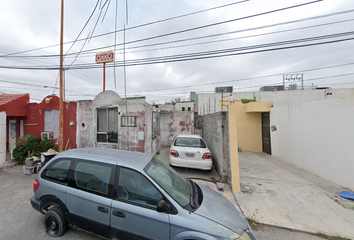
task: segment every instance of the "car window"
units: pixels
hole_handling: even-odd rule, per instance
[[[176,201],[183,207],[189,206],[190,198],[190,190],[188,182],[185,178],[174,171],[159,160],[154,157],[144,169],[147,174],[162,188]]]
[[[69,159],[63,159],[56,161],[53,163],[47,168],[45,170],[42,175],[42,178],[46,178],[45,179],[57,181],[63,183],[67,183],[68,178],[67,177],[69,170],[71,162],[71,160]]]
[[[76,165],[74,172],[74,179],[76,186],[80,189],[86,190],[101,195],[107,195],[109,188],[111,175],[113,166],[108,165],[104,164],[87,162],[83,161],[79,161]]]
[[[163,197],[161,193],[157,190],[147,178],[140,173],[131,169],[121,167],[119,174],[119,180],[118,199],[121,200],[144,205],[148,207],[156,208],[158,203]]]
[[[178,137],[174,143],[174,146],[183,147],[203,148],[206,148],[206,144],[205,143],[202,139],[198,138],[180,137]]]

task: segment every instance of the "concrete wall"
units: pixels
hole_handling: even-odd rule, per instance
[[[144,144],[145,153],[152,155],[154,155],[161,147],[161,133],[160,120],[161,122],[159,110],[151,106],[150,104],[146,104],[145,107],[145,146]],[[155,120],[154,124],[156,124],[155,127],[155,137],[153,137],[153,112],[155,112]]]
[[[16,120],[16,139],[21,136],[20,135],[20,120],[24,120],[27,115],[27,109],[28,111],[27,104],[28,104],[30,99],[29,94],[0,94],[0,112],[4,112],[7,116],[6,127],[7,131],[9,128],[9,121],[12,120]],[[12,146],[9,141],[9,132],[4,132],[6,140],[4,144],[5,146],[6,151],[12,151],[15,146]]]
[[[243,104],[241,100],[227,101],[223,99],[223,106],[228,109],[229,115],[229,124],[234,124],[237,128],[237,147],[244,151],[262,152],[262,119],[261,112],[270,112],[270,108],[273,104],[273,102],[251,102]]]
[[[256,112],[246,113],[245,110],[247,104],[244,104],[239,101],[235,101],[234,105],[236,105],[232,111],[236,111],[235,118],[230,118],[230,125],[234,121],[236,121],[237,127],[237,135],[238,147],[242,149],[242,151],[247,151],[262,152],[262,121],[260,112]],[[229,112],[232,110],[230,108]]]
[[[330,95],[322,96],[320,101],[305,102],[290,98],[288,102],[272,108],[270,116],[271,125],[275,131],[271,132],[272,154],[277,157],[291,162],[305,169],[342,186],[350,188],[354,191],[354,173],[353,175],[354,163],[353,159],[354,153],[354,92],[348,89],[349,96],[343,92],[334,92]],[[336,95],[341,93],[343,95]]]
[[[127,99],[127,109],[125,103],[124,99],[120,109],[120,114],[119,118],[126,116],[136,116],[136,127],[120,127],[120,132],[121,138],[120,145],[120,149],[143,152],[145,151],[145,140],[148,134],[146,132],[147,129],[146,126],[145,103],[145,98],[139,99]]]
[[[93,146],[102,147],[109,147],[122,149],[126,150],[143,152],[152,155],[156,153],[161,148],[160,137],[158,133],[155,139],[152,138],[152,114],[153,110],[157,113],[156,118],[159,118],[158,110],[145,102],[145,97],[129,98],[125,101],[125,99],[121,99],[118,94],[112,91],[105,91],[97,95],[93,101],[84,101],[78,102],[78,107],[77,120],[78,124],[77,133],[77,137],[78,147],[89,147]],[[96,109],[104,107],[118,107],[118,126],[119,144],[113,143],[97,143],[96,140],[97,131],[96,126],[97,117]],[[121,117],[125,116],[136,116],[136,127],[121,127]],[[160,119],[156,119],[156,124],[160,124]],[[160,130],[160,128],[156,127],[156,131]]]
[[[31,102],[30,101],[30,97],[29,94],[2,94],[3,98],[5,98],[5,102],[6,100],[6,95],[9,99],[13,99],[14,100],[10,100],[6,103],[0,105],[0,112],[5,112],[7,116],[19,117],[23,117],[27,116],[27,103]]]
[[[80,148],[94,147],[94,123],[93,108],[92,101],[79,101],[77,104],[77,147]]]
[[[194,133],[194,113],[193,111],[189,112],[175,111],[177,112],[167,112],[161,111],[160,113],[161,125],[161,145],[164,146],[170,146],[174,137],[178,135],[180,133]],[[159,108],[160,110],[160,105]]]
[[[116,92],[109,90],[101,92],[94,98],[92,102],[93,106],[93,121],[94,125],[93,129],[94,133],[94,143],[96,147],[97,147],[120,148],[121,133],[120,128],[120,115],[118,115],[118,130],[117,128],[118,134],[118,143],[106,142],[97,142],[97,109],[102,108],[118,108],[119,113],[123,111],[122,107],[123,103],[123,100]]]
[[[314,101],[324,100],[328,98],[332,99],[345,97],[354,95],[354,89],[324,89],[322,90],[309,90],[287,91],[277,91],[269,92],[265,91],[251,92],[236,92],[232,93],[232,100],[250,99],[254,99],[258,102],[273,101],[274,106],[278,106],[288,104],[289,102],[294,103],[304,103]],[[199,115],[214,113],[220,111],[220,106],[219,102],[221,99],[221,93],[203,93],[201,94],[197,94],[198,98],[198,108],[196,109]],[[229,100],[230,98],[229,94],[224,95],[222,100]]]
[[[7,133],[6,128],[6,113],[4,112],[0,112],[0,167],[5,163],[6,159],[6,137]]]
[[[234,193],[235,192],[240,192],[240,181],[239,158],[238,149],[239,145],[238,140],[238,127],[237,116],[239,113],[238,107],[239,108],[238,104],[231,104],[233,105],[229,105],[228,120],[229,124],[228,125],[228,132],[229,132],[228,136],[229,142],[228,140],[229,145],[228,149],[229,149],[228,173],[228,181]]]
[[[191,112],[193,112],[194,106],[194,102],[188,101],[184,101],[182,102],[177,102],[174,106],[174,111],[176,112],[181,111],[188,111],[189,108]],[[184,107],[184,110],[183,109]]]
[[[229,177],[231,176],[230,172],[229,155],[228,116],[228,112],[220,112],[218,113],[196,117],[198,122],[202,127],[202,132],[203,138],[206,142],[212,154],[213,165],[221,177],[223,181],[230,181]]]

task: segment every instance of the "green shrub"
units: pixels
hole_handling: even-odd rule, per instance
[[[17,147],[13,150],[13,157],[16,161],[18,163],[23,163],[25,161],[25,157],[27,157],[28,152],[25,146],[23,145],[21,145]]]
[[[39,141],[37,137],[32,135],[33,134],[28,134],[21,137],[19,137],[16,142],[16,146],[17,146],[13,151],[13,156],[17,163],[23,163],[28,155],[28,151],[32,152],[30,153],[35,153],[39,148]]]
[[[256,102],[256,101],[255,97],[254,99],[241,99],[241,102],[244,104],[246,104],[250,102]]]
[[[50,140],[46,139],[42,139],[39,145],[39,151],[42,152],[46,152],[49,150],[47,149],[54,148],[55,148],[55,146]]]
[[[18,138],[16,144],[17,147],[13,150],[13,156],[17,163],[22,163],[24,162],[26,157],[28,157],[28,151],[35,156],[39,158],[40,158],[41,152],[45,152],[49,150],[48,149],[52,148],[57,151],[58,151],[58,147],[54,145],[51,141],[47,139],[42,139],[39,143],[39,139],[35,136],[31,134],[27,134],[27,135]]]

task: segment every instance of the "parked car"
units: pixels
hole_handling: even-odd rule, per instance
[[[170,164],[173,166],[191,168],[206,170],[210,170],[212,167],[212,157],[211,152],[208,148],[205,142],[199,135],[189,134],[178,134],[174,139],[171,145],[170,150]]]
[[[38,174],[33,184],[34,194],[30,201],[33,208],[44,214],[44,226],[49,235],[56,237],[63,235],[68,225],[75,229],[79,228],[107,238],[122,239],[159,239],[163,240],[172,239],[178,240],[187,239],[248,239],[255,239],[249,224],[242,214],[223,196],[207,187],[183,177],[160,161],[148,155],[142,153],[103,148],[84,148],[70,150],[60,153],[48,162]]]

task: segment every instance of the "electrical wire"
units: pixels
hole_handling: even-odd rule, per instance
[[[147,47],[175,43],[194,40],[197,40],[205,38],[214,37],[245,32],[248,31],[259,30],[267,28],[270,28],[283,25],[290,24],[326,17],[332,16],[335,14],[327,14],[293,21],[290,21],[273,24],[260,26],[254,28],[250,28],[234,31],[223,33],[208,35],[197,37],[177,40],[159,43],[143,45],[127,48],[125,50]],[[159,50],[163,49],[176,48],[190,46],[205,44],[222,42],[224,41],[237,40],[246,38],[263,36],[281,33],[311,28],[327,26],[335,24],[343,23],[353,21],[354,19],[349,19],[345,20],[313,25],[295,28],[272,32],[245,36],[233,38],[204,42],[199,43],[182,45],[163,48],[159,48],[146,50],[142,51],[131,51],[128,53],[134,53],[139,52]],[[38,56],[9,56],[12,58],[55,58],[60,55],[40,55]],[[354,12],[354,9],[349,11],[343,11],[346,13],[350,12]],[[113,44],[114,48],[122,44]],[[86,52],[82,54],[93,54],[90,52]],[[71,54],[67,54],[66,57],[70,57]],[[336,14],[344,12],[337,12]],[[0,56],[0,57],[8,57],[6,56]]]
[[[237,48],[230,48],[218,50],[190,53],[186,54],[172,55],[159,57],[128,60],[124,62],[119,61],[117,67],[142,65],[163,63],[172,62],[185,61],[205,59],[230,56],[241,55],[281,50],[313,46],[335,43],[353,40],[353,37],[349,38],[333,40],[329,41],[305,44],[301,45],[297,45],[280,47],[279,46],[292,44],[307,43],[305,42],[324,40],[341,37],[353,35],[354,31],[346,32],[324,35],[313,37],[296,39],[285,41],[268,43],[266,44],[253,45]],[[44,66],[46,67],[38,66],[33,67],[17,66],[0,66],[0,68],[9,69],[21,69],[44,70],[58,70],[57,64],[52,66]],[[77,69],[100,68],[102,67],[95,64],[90,63],[88,64],[77,64],[69,68],[72,69]],[[270,49],[266,49],[256,50],[254,49],[268,48]],[[112,67],[110,64],[106,67]],[[253,50],[255,51],[245,51],[247,50]],[[274,48],[270,48],[268,47],[276,47]]]
[[[165,19],[147,23],[127,28],[126,30],[129,30],[151,25],[158,23],[172,20],[201,13],[225,7],[229,7],[229,6],[249,1],[251,0],[244,0],[242,1],[236,2],[211,8],[194,12],[187,14],[177,16]],[[37,48],[32,49],[13,53],[7,54],[5,55],[7,56],[36,51],[59,46],[61,44],[56,44],[54,45],[53,45]],[[115,31],[93,36],[90,38],[94,38],[106,36],[114,33],[124,31],[122,30],[117,30],[119,31]],[[68,44],[80,41],[84,41],[85,39],[84,37],[83,39],[79,39],[75,41],[70,41],[63,44]]]
[[[124,43],[127,44],[131,44],[140,42],[154,39],[164,37],[170,36],[178,34],[184,33],[201,29],[216,26],[223,24],[230,23],[236,21],[257,17],[273,13],[291,9],[294,8],[300,7],[311,4],[320,2],[325,0],[318,0],[314,1],[301,4],[273,10],[260,13],[247,16],[219,22],[191,28],[173,32],[168,33],[154,36],[140,39]],[[110,46],[101,47],[88,50],[82,52],[90,51],[94,51],[99,50],[105,48],[110,48],[115,47],[112,45],[108,45]],[[117,45],[121,45],[123,44],[119,44]]]
[[[329,69],[348,66],[354,65],[354,61],[349,63],[347,63],[327,66],[308,69],[304,69],[295,71],[279,73],[267,75],[253,77],[245,78],[230,80],[222,81],[218,81],[207,83],[189,85],[181,86],[177,86],[166,88],[160,88],[148,89],[137,91],[127,92],[127,94],[138,94],[151,92],[155,95],[159,93],[165,94],[167,90],[172,90],[190,88],[206,86],[221,84],[247,81],[273,77],[280,76],[287,74],[297,73],[302,72],[300,73]],[[344,74],[328,76],[320,77],[311,79],[303,80],[306,81],[318,80],[335,77],[339,77],[353,75],[353,72],[348,74]],[[255,88],[264,86],[264,84],[260,85],[256,85],[244,87],[234,88],[235,89]],[[12,83],[17,84],[25,85],[28,83],[22,83],[18,82],[16,83],[9,81],[4,80],[0,80],[0,82]],[[53,87],[41,85],[34,85],[42,88],[43,87],[53,88]],[[281,84],[283,83],[275,83],[272,85]],[[182,92],[178,92],[179,94]]]

